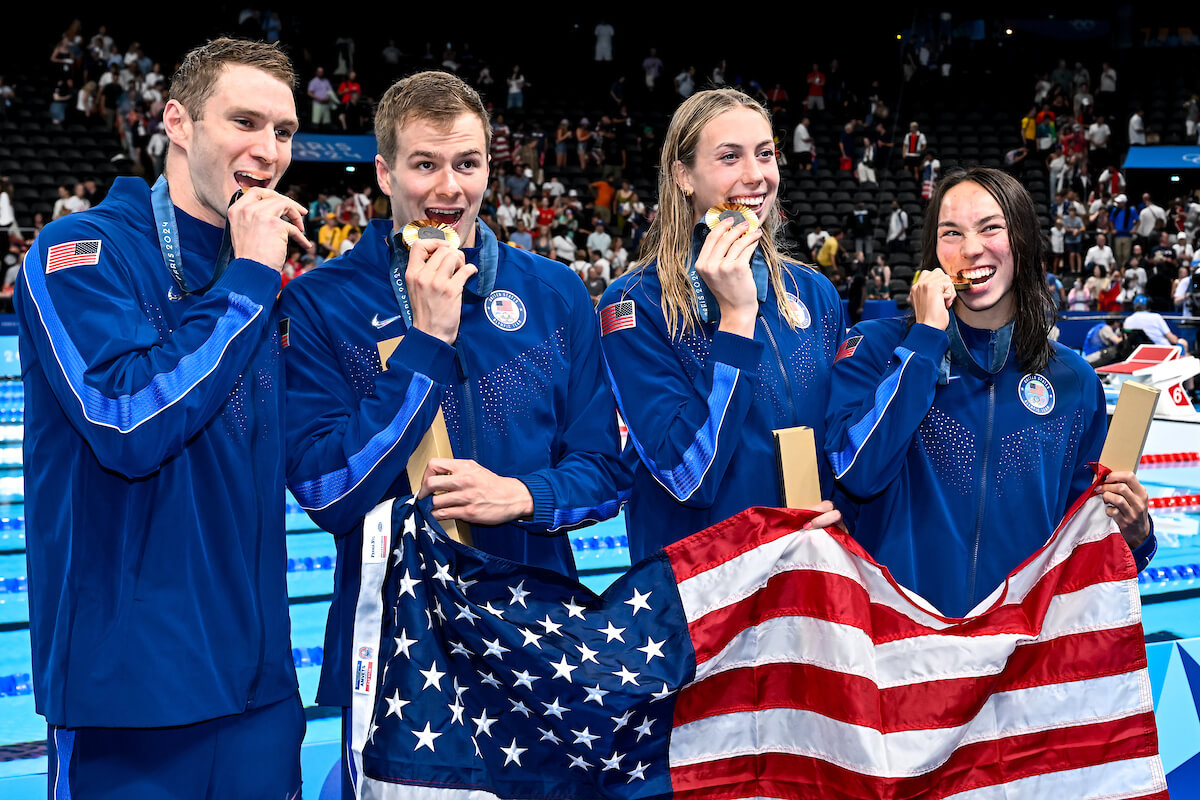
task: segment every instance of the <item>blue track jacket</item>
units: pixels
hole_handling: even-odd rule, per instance
[[[803,425],[815,429],[823,497],[828,497],[833,485],[820,452],[832,362],[846,329],[841,302],[832,284],[821,273],[802,265],[784,264],[785,302],[796,303],[803,323],[794,330],[783,317],[760,254],[752,259],[761,303],[753,339],[717,331],[716,303],[709,303],[713,318],[690,335],[670,337],[665,324],[657,266],[653,263],[623,275],[610,285],[599,304],[602,324],[608,331],[601,338],[605,361],[629,435],[625,456],[635,476],[626,519],[633,562],[661,548],[752,506],[776,507],[782,504],[773,430]],[[605,315],[621,322],[604,324]],[[704,240],[697,234],[696,249]]]
[[[593,306],[581,280],[564,265],[498,242],[485,225],[477,227],[480,246],[464,252],[480,271],[467,282],[458,340],[453,347],[416,330],[408,330],[391,283],[390,220],[373,220],[354,250],[288,283],[281,304],[286,326],[288,478],[293,494],[318,525],[335,535],[338,557],[318,702],[329,705],[350,706],[350,639],[359,586],[361,527],[364,516],[383,499],[413,494],[405,470],[408,459],[442,405],[455,457],[472,459],[498,474],[519,479],[529,488],[536,508],[532,519],[493,527],[471,525],[475,547],[520,562],[574,576],[575,568],[568,537],[548,535],[615,516],[628,491],[628,476],[620,460],[615,404],[603,377]],[[383,371],[377,343],[403,336]]]
[[[1088,488],[1094,477],[1088,463],[1098,461],[1106,433],[1106,407],[1101,384],[1090,366],[1077,353],[1056,344],[1048,367],[1040,374],[1023,371],[1010,347],[1012,323],[996,331],[971,329],[952,315],[949,333],[903,319],[865,321],[852,330],[834,368],[826,447],[839,487],[862,505],[843,508],[856,539],[905,586],[921,594],[946,616],[962,617],[996,588],[1012,570],[1043,545],[1077,497]],[[1153,534],[1134,556],[1153,549]]]
[[[285,577],[282,363],[275,310],[279,273],[257,262],[237,258],[206,294],[167,299],[174,285],[161,253],[147,185],[137,178],[118,178],[103,204],[46,225],[27,256],[15,292],[25,403],[24,461],[30,614],[36,708],[51,724],[60,726],[151,727],[187,724],[277,702],[296,693]],[[192,287],[208,283],[223,232],[176,209],[185,276]]]

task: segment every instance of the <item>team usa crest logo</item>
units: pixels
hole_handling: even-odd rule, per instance
[[[1018,385],[1018,394],[1024,406],[1032,412],[1038,415],[1047,415],[1053,410],[1055,403],[1055,396],[1053,387],[1045,377],[1037,373],[1024,376]]]
[[[506,290],[495,290],[486,299],[484,304],[486,317],[498,328],[505,331],[517,331],[526,323],[527,313],[523,301],[515,294]]]
[[[812,322],[812,318],[810,313],[805,304],[795,295],[789,292],[785,292],[785,297],[786,301],[795,311],[799,317],[800,323],[800,328],[805,329],[809,328]]]

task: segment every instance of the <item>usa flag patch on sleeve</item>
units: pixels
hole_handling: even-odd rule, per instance
[[[48,249],[45,265],[45,273],[49,274],[59,270],[80,266],[94,265],[98,263],[102,242],[98,240],[81,240],[52,246]]]
[[[844,358],[851,356],[862,339],[862,335],[856,335],[845,340],[840,346],[835,357],[835,363]]]
[[[290,346],[290,318],[281,318],[279,324],[279,328],[281,347],[285,348]]]
[[[635,305],[632,300],[625,300],[609,305],[600,312],[601,336],[617,331],[636,327]]]

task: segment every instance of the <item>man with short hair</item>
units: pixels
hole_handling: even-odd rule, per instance
[[[1128,205],[1128,199],[1124,193],[1114,196],[1114,205],[1109,214],[1109,219],[1112,227],[1113,239],[1113,248],[1118,264],[1123,267],[1129,261],[1133,244],[1133,234],[1139,218],[1138,212]]]
[[[517,562],[574,576],[576,571],[566,530],[615,516],[631,482],[620,460],[614,398],[603,375],[596,315],[585,285],[568,267],[498,242],[488,226],[476,223],[488,184],[489,119],[477,92],[449,72],[421,72],[396,82],[380,99],[375,120],[377,182],[391,199],[392,219],[374,219],[352,252],[290,282],[280,302],[290,335],[286,356],[288,478],[293,494],[318,525],[336,535],[338,565],[327,627],[318,703],[350,709],[352,693],[353,621],[360,585],[364,517],[385,498],[431,497],[433,518],[469,522],[475,547]],[[406,463],[441,408],[456,459],[434,458],[419,485],[409,484]],[[423,220],[454,230],[462,249],[443,239],[417,236],[406,246],[402,232],[409,223]]]
[[[170,142],[164,174],[152,189],[138,178],[117,178],[102,204],[46,226],[29,252],[15,294],[25,392],[25,518],[32,535],[27,543],[35,703],[49,724],[49,780],[56,796],[79,798],[289,798],[300,791],[299,748],[305,726],[292,658],[285,568],[282,358],[276,304],[289,238],[304,246],[303,207],[274,189],[291,160],[291,139],[297,127],[292,64],[276,46],[222,38],[188,52],[174,76],[162,121]]]
[[[330,126],[332,118],[332,106],[336,105],[336,96],[331,82],[326,78],[323,67],[317,66],[314,76],[307,85],[307,94],[311,101],[311,122],[314,128],[319,130]]]
[[[1096,238],[1096,244],[1087,251],[1084,261],[1085,269],[1090,273],[1095,266],[1100,266],[1106,275],[1116,262],[1116,257],[1111,247],[1107,243],[1105,234],[1098,234]]]

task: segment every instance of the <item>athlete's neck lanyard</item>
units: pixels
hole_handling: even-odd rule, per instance
[[[194,291],[189,289],[183,272],[181,246],[176,218],[165,175],[160,175],[151,190],[152,206],[164,261],[179,291],[181,297],[193,294],[203,294],[217,282],[228,267],[232,256],[232,245],[230,228],[227,220],[225,227],[222,243],[215,262],[212,279],[203,287]],[[240,190],[230,199],[230,206],[242,195]]]
[[[709,232],[707,225],[702,221],[697,223],[693,231],[692,248],[688,265],[688,277],[696,297],[699,317],[702,322],[714,321],[713,312],[719,308],[709,289],[697,272],[695,262]],[[766,301],[768,277],[767,265],[760,247],[756,246],[750,265],[756,286],[757,299],[760,303]]]
[[[399,239],[399,231],[388,235],[387,240],[391,251],[390,266],[391,283],[398,305],[400,312],[403,317],[406,328],[412,328],[412,316],[411,305],[405,281],[408,259],[408,250]]]

